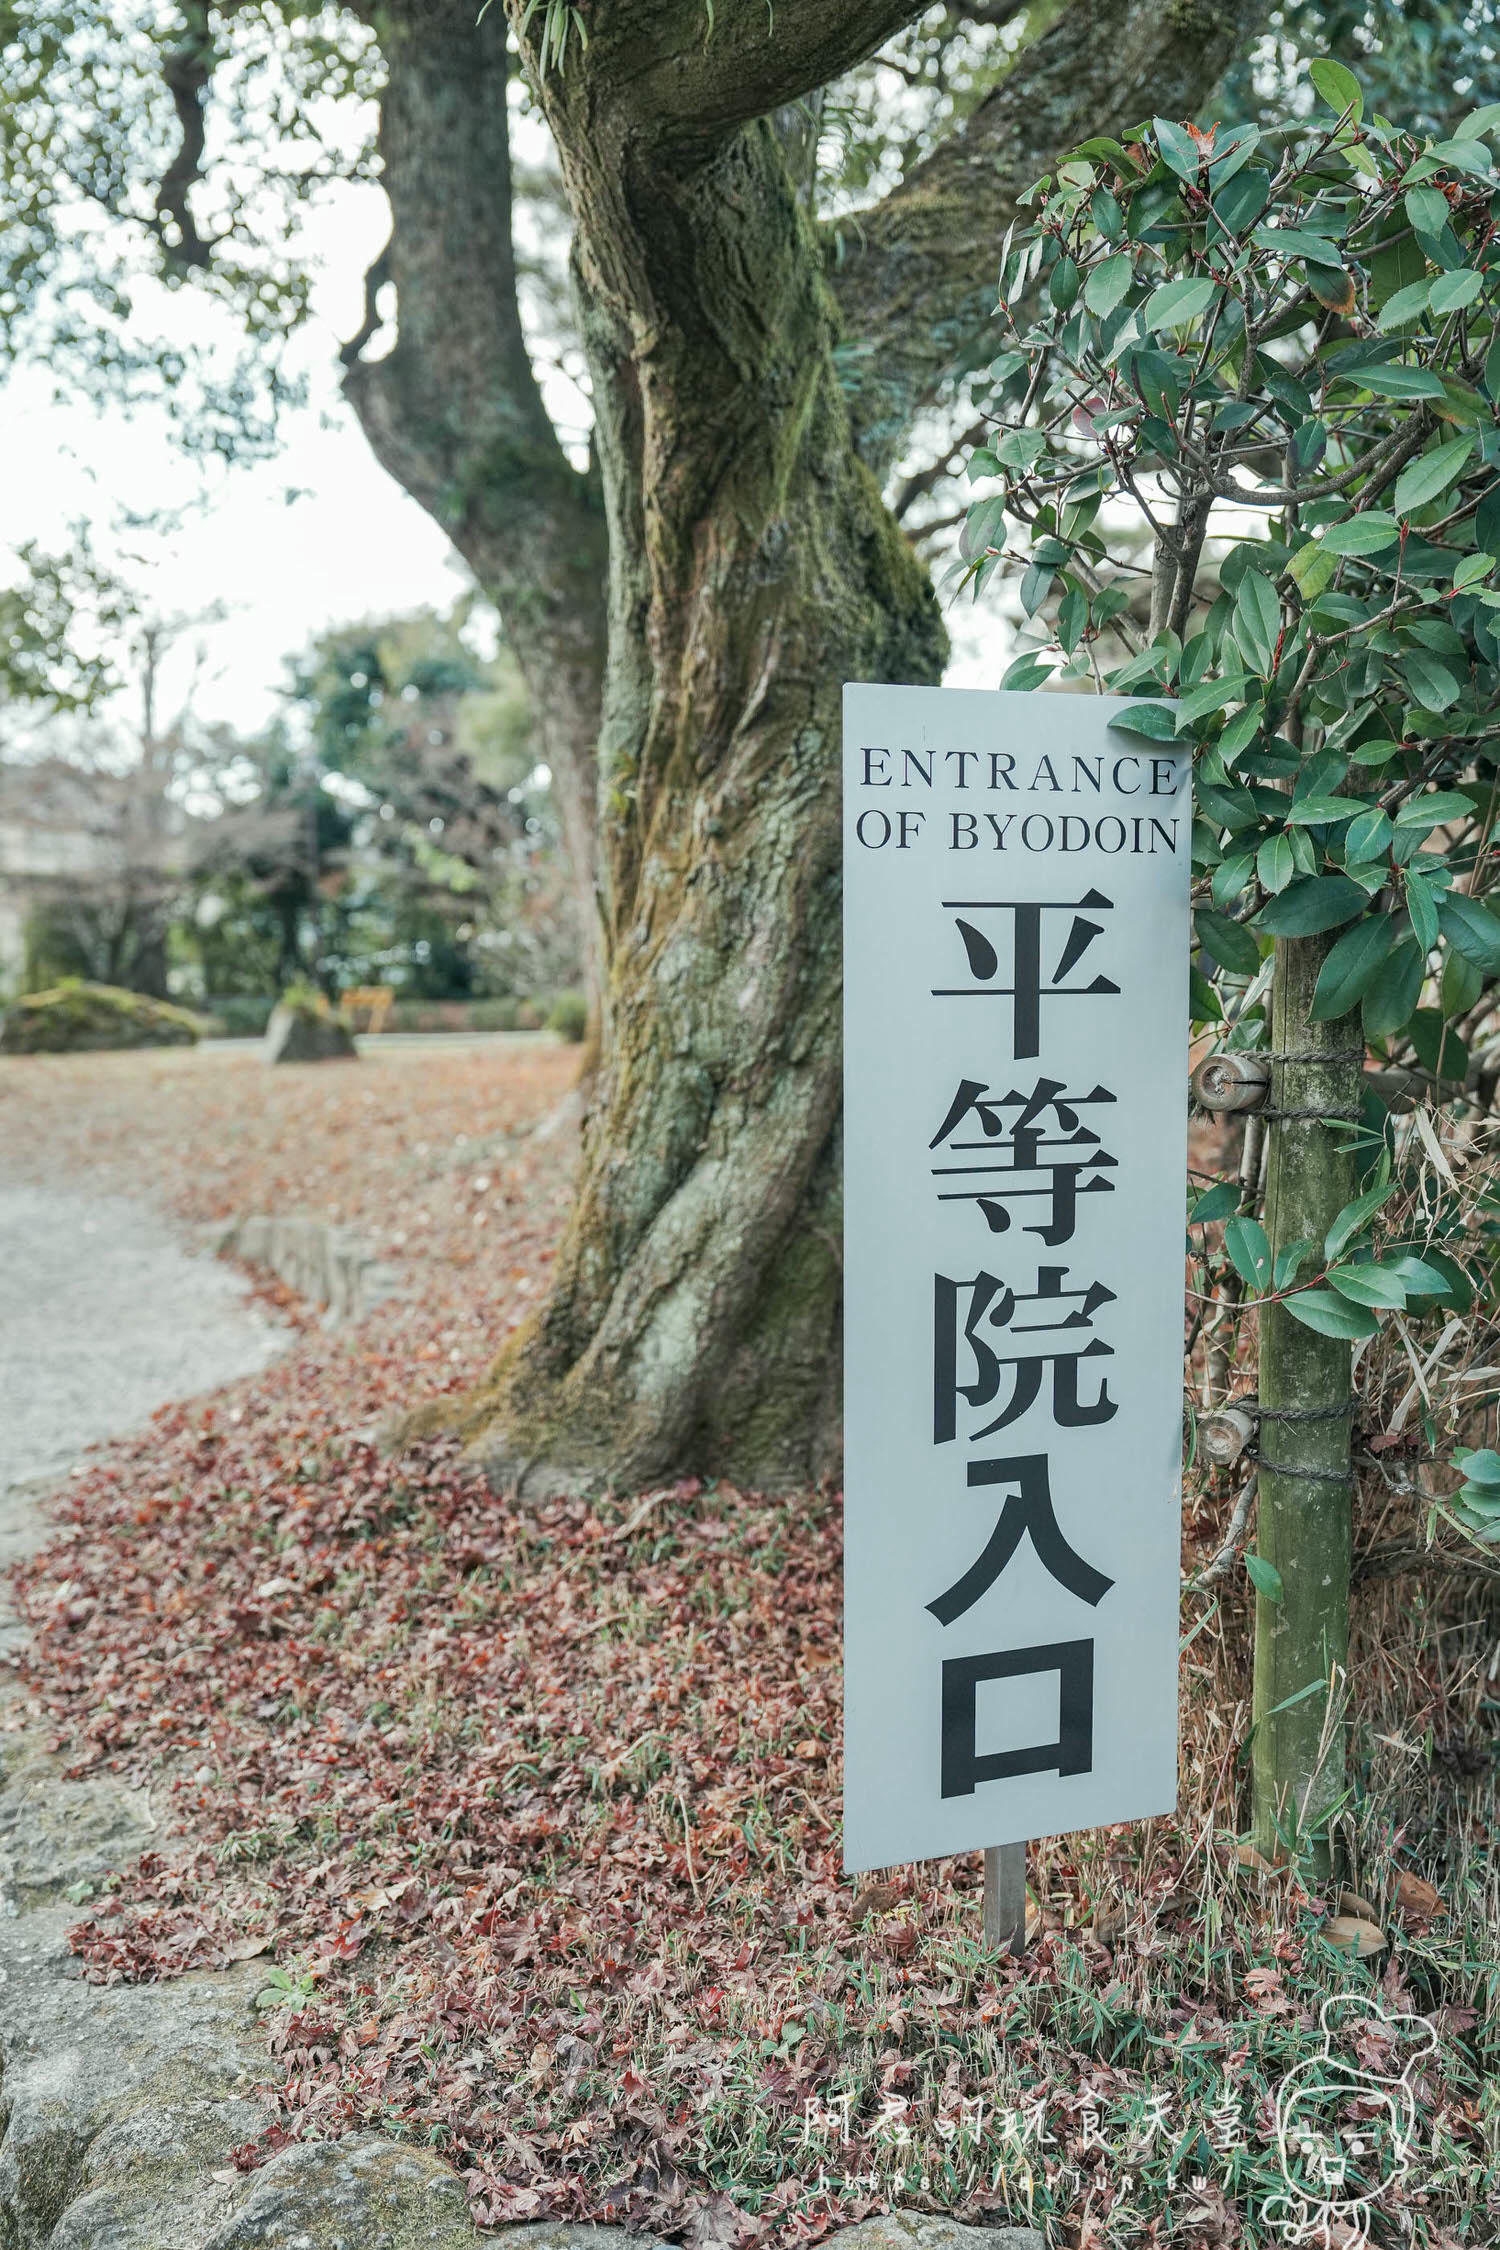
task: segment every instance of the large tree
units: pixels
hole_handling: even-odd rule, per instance
[[[557,145],[575,225],[574,263],[594,396],[609,551],[608,660],[599,739],[599,880],[604,952],[603,1047],[578,1196],[550,1299],[456,1416],[502,1467],[639,1480],[678,1466],[776,1482],[814,1474],[836,1458],[840,1152],[838,695],[846,678],[937,680],[946,646],[929,583],[882,496],[880,478],[916,418],[978,349],[992,306],[998,246],[1019,192],[1083,132],[1197,109],[1250,23],[1249,7],[1076,0],[1029,40],[987,97],[848,230],[837,258],[802,194],[797,106],[913,21],[911,0],[840,0],[774,17],[756,0],[704,10],[700,0],[590,7],[586,40],[558,36],[582,11],[510,1],[512,29]],[[452,32],[506,67],[494,15],[470,30],[466,0],[422,0],[409,37],[430,53]],[[453,288],[449,259],[425,268]]]
[[[927,575],[898,517],[934,480],[902,457],[913,432],[982,393],[999,244],[1020,193],[1082,134],[1197,111],[1259,20],[1253,0],[1068,0],[1068,5],[845,0],[774,11],[763,0],[397,1],[312,20],[247,0],[189,1],[170,39],[136,26],[163,72],[145,133],[120,90],[119,50],[57,0],[4,0],[12,88],[1,115],[12,173],[54,169],[141,238],[169,276],[239,294],[272,340],[297,309],[277,246],[253,241],[260,206],[238,186],[215,197],[204,110],[218,91],[254,123],[253,74],[220,67],[235,41],[292,47],[303,90],[379,88],[379,160],[393,231],[368,281],[366,322],[344,350],[347,393],[381,461],[447,528],[500,610],[538,711],[581,900],[597,931],[600,1038],[577,1205],[549,1301],[454,1418],[502,1466],[639,1479],[683,1467],[782,1483],[835,1459],[839,1264],[838,687],[848,677],[937,680],[946,643]],[[587,459],[562,441],[548,413],[518,259],[511,138],[520,68],[554,138],[572,224],[572,269],[595,426]],[[814,174],[821,125],[867,142],[868,192],[821,216]],[[850,112],[883,45],[916,121],[887,136]],[[38,189],[0,310],[35,307],[51,215]],[[73,70],[74,100],[48,96]]]

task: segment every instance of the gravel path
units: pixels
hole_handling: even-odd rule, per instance
[[[242,1276],[212,1257],[190,1255],[150,1208],[125,1198],[0,1186],[0,1490],[63,1474],[90,1444],[137,1427],[161,1404],[192,1396],[262,1367],[280,1348],[285,1338],[252,1303]]]

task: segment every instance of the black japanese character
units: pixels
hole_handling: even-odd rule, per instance
[[[1063,1290],[1066,1267],[1040,1267],[1036,1292],[1022,1295],[987,1271],[960,1282],[941,1274],[934,1275],[934,1444],[950,1443],[956,1437],[958,1399],[979,1410],[999,1399],[1003,1374],[1011,1373],[1010,1394],[996,1417],[968,1434],[972,1443],[1018,1421],[1039,1397],[1044,1370],[1052,1366],[1052,1417],[1060,1427],[1082,1427],[1111,1420],[1119,1409],[1103,1379],[1092,1402],[1079,1399],[1079,1361],[1114,1356],[1112,1347],[1096,1337],[1086,1344],[998,1353],[980,1333],[981,1322],[990,1329],[1008,1329],[1015,1336],[1054,1330],[1071,1336],[1091,1326],[1094,1311],[1115,1300],[1114,1293],[1096,1281],[1083,1290]],[[973,1380],[960,1382],[958,1365],[960,1335],[973,1360]],[[1017,1311],[1028,1307],[1060,1317],[1016,1320]],[[967,1292],[967,1306],[960,1321],[960,1292]]]
[[[970,1488],[1009,1484],[1019,1488],[1007,1495],[997,1523],[980,1556],[950,1589],[926,1606],[945,1627],[964,1614],[992,1588],[1024,1539],[1029,1536],[1035,1553],[1052,1578],[1090,1606],[1097,1606],[1115,1582],[1086,1562],[1069,1544],[1056,1521],[1050,1489],[1048,1461],[1045,1454],[970,1462],[966,1476]]]
[[[955,929],[961,940],[974,983],[958,988],[932,988],[936,997],[1009,997],[1013,999],[1014,1055],[1020,1059],[1040,1053],[1040,1008],[1042,999],[1118,994],[1121,988],[1101,973],[1086,985],[1070,987],[1063,982],[1105,926],[1085,918],[1079,909],[1110,910],[1113,903],[1093,889],[1076,902],[944,901],[945,910],[955,912]],[[1012,983],[1000,984],[1001,963],[995,940],[974,923],[963,918],[963,914],[1012,915]],[[1071,913],[1073,918],[1047,981],[1043,981],[1043,915],[1049,912]]]
[[[1113,1192],[1114,1182],[1103,1175],[1118,1164],[1078,1113],[1087,1107],[1115,1103],[1115,1095],[1098,1084],[1087,1095],[1068,1096],[1062,1082],[1040,1077],[1028,1094],[1016,1089],[993,1095],[983,1081],[962,1080],[929,1147],[967,1158],[965,1162],[932,1166],[934,1179],[967,1183],[939,1190],[939,1201],[976,1201],[992,1233],[1004,1233],[1011,1227],[1010,1203],[1043,1199],[1049,1208],[1041,1222],[1024,1227],[1054,1248],[1073,1238],[1080,1194]],[[951,1138],[970,1117],[978,1124],[979,1138]]]
[[[1084,1639],[943,1661],[941,1685],[941,1795],[944,1799],[972,1795],[979,1783],[1054,1770],[1062,1777],[1092,1771],[1094,1642]],[[1059,1684],[1058,1739],[1044,1745],[1002,1752],[981,1752],[977,1745],[977,1689],[983,1682],[1041,1674],[1055,1670]]]

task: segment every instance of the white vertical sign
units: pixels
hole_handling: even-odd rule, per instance
[[[1190,762],[1175,748],[1110,728],[1123,699],[851,684],[844,691],[846,1506],[846,1866],[857,1870],[1146,1816],[1175,1806],[1190,817]]]

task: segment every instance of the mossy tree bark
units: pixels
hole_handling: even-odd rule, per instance
[[[837,1461],[839,1142],[838,692],[845,678],[937,679],[945,647],[931,592],[870,475],[989,334],[995,256],[1018,193],[1085,132],[1117,130],[1153,108],[1194,109],[1260,11],[1247,0],[1081,0],[1042,15],[1004,90],[840,245],[814,225],[790,110],[916,15],[910,0],[838,0],[773,14],[758,0],[594,0],[562,67],[541,68],[542,11],[506,5],[558,145],[576,228],[574,262],[595,398],[597,475],[577,476],[546,429],[515,313],[500,9],[476,28],[464,0],[392,0],[375,20],[391,72],[383,125],[401,339],[387,361],[351,368],[351,394],[385,463],[452,531],[500,606],[550,726],[581,742],[608,614],[597,780],[548,746],[568,804],[596,791],[602,1048],[576,1210],[547,1303],[470,1396],[440,1411],[507,1473],[542,1461],[562,1480],[721,1470],[753,1484],[790,1484]]]
[[[1262,1409],[1257,1549],[1281,1579],[1280,1599],[1257,1592],[1254,1682],[1253,1807],[1256,1843],[1269,1857],[1305,1847],[1315,1868],[1325,1873],[1331,1863],[1327,1824],[1345,1796],[1345,1751],[1341,1703],[1347,1660],[1351,1533],[1350,1434],[1351,1344],[1310,1331],[1280,1306],[1268,1305],[1259,1315],[1259,1395]],[[1309,1019],[1317,977],[1337,933],[1277,942],[1273,992],[1273,1050],[1272,1097],[1275,1109],[1300,1113],[1271,1119],[1264,1223],[1274,1254],[1306,1239],[1318,1244],[1357,1189],[1348,1137],[1320,1119],[1357,1110],[1363,1053],[1358,1014],[1320,1024]]]
[[[599,425],[611,557],[609,664],[600,750],[601,872],[606,958],[602,1057],[577,1206],[548,1301],[475,1392],[441,1417],[483,1448],[498,1474],[634,1482],[684,1469],[785,1486],[836,1465],[839,1316],[839,690],[845,678],[937,679],[945,647],[930,591],[861,458],[837,355],[848,331],[773,114],[865,51],[911,9],[835,4],[768,25],[754,8],[720,9],[707,33],[696,5],[595,12],[587,50],[537,80],[565,169]],[[985,275],[1014,196],[1045,159],[1087,128],[1132,120],[1145,95],[1121,61],[1165,63],[1172,92],[1197,99],[1227,57],[1238,18],[1186,7],[1170,16],[1121,5],[1076,8],[1033,49],[1030,65],[1073,93],[1048,105],[1048,147],[1014,128],[1024,100],[970,128],[966,193],[989,213]],[[925,319],[949,330],[903,381],[907,414],[916,413],[988,313],[989,282],[973,274],[971,230],[949,268],[924,243]],[[893,413],[889,386],[869,446],[883,456]],[[866,301],[882,301],[875,257],[860,270]]]

